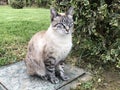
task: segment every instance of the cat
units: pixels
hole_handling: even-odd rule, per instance
[[[33,36],[29,42],[28,46],[28,50],[26,56],[25,62],[27,69],[27,73],[30,75],[37,75],[45,79],[50,81],[51,83],[55,84],[59,82],[59,79],[55,76],[60,75],[58,76],[63,80],[68,80],[69,78],[64,72],[64,61],[67,56],[69,53],[72,47],[72,39],[73,23],[73,7],[70,7],[68,11],[65,13],[59,13],[53,8],[50,9],[51,17],[51,23],[47,31],[41,31],[37,33]],[[57,71],[57,75],[56,74]]]

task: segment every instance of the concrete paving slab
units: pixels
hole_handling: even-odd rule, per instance
[[[56,84],[51,84],[50,82],[43,80],[42,79],[38,77],[34,77],[30,76],[26,73],[26,69],[25,65],[23,61],[19,62],[17,62],[17,63],[6,66],[0,67],[0,90],[70,90],[70,88],[74,88],[80,80],[85,81],[91,79],[91,76],[82,69],[75,67],[76,66],[66,65],[65,68],[66,73],[70,78],[70,80],[66,81],[60,81],[60,83]],[[81,77],[82,75],[82,79]]]

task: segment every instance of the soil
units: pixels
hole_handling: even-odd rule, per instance
[[[96,90],[120,90],[120,72],[118,71],[113,71],[115,70],[111,71],[113,70],[109,71],[111,70],[107,71],[104,71],[102,76],[103,80],[104,81],[100,83],[102,84],[98,85],[98,87],[96,87]]]
[[[115,69],[115,68],[111,66],[111,68],[109,65],[105,67],[109,67],[107,68],[106,69],[101,66],[102,65],[96,65],[98,66],[90,65],[90,67],[88,62],[83,62],[85,61],[78,62],[78,59],[76,58],[71,58],[73,59],[68,59],[71,64],[76,65],[81,68],[82,68],[88,71],[93,74],[93,80],[90,82],[94,82],[92,83],[92,87],[88,89],[83,89],[81,88],[76,90],[120,90],[120,67],[119,69]],[[101,69],[97,68],[100,67],[101,67]]]

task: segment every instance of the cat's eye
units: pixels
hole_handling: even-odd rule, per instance
[[[71,25],[68,26],[72,27],[74,23],[73,22],[69,24]]]
[[[59,28],[59,29],[64,27],[62,25],[58,25],[57,28]]]

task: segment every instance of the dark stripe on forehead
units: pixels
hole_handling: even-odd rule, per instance
[[[60,22],[63,23],[69,23],[69,18],[66,16],[61,16],[61,18]]]

